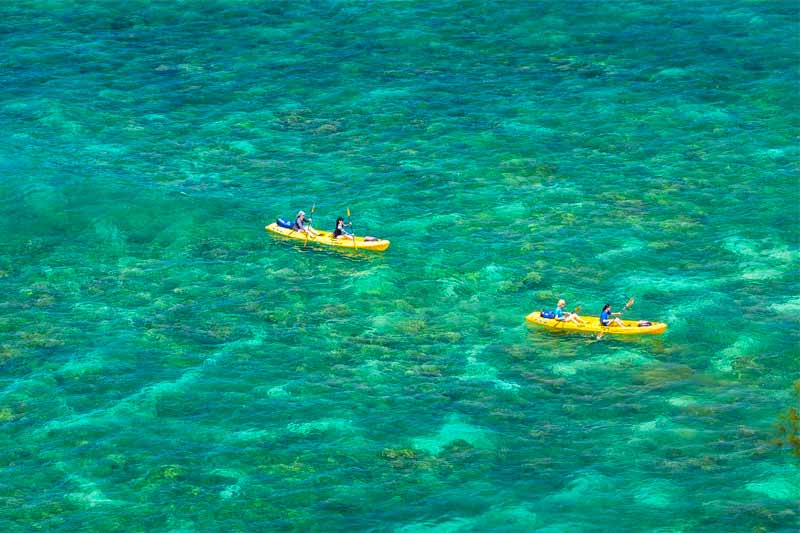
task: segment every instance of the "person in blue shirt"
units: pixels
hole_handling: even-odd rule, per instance
[[[553,313],[555,315],[555,319],[559,321],[568,321],[578,325],[585,323],[575,312],[569,312],[565,313],[563,309],[567,302],[563,299],[559,299],[556,307]]]
[[[602,325],[607,327],[612,326],[624,326],[624,323],[617,317],[622,313],[616,312],[612,312],[610,304],[604,304],[599,320]]]

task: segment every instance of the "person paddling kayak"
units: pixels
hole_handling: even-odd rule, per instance
[[[305,217],[305,212],[301,210],[298,213],[295,221],[292,227],[293,230],[306,233],[312,236],[317,236],[320,234],[310,226],[313,219]]]
[[[612,326],[624,326],[624,323],[617,317],[622,313],[618,312],[612,312],[610,304],[604,304],[599,320],[602,325],[607,327]]]
[[[333,237],[336,239],[344,238],[347,239],[352,239],[354,238],[352,234],[345,230],[345,226],[351,226],[351,223],[345,224],[342,217],[338,217],[336,221],[336,227],[333,233]]]
[[[576,312],[570,312],[564,313],[563,309],[567,302],[563,299],[559,299],[556,307],[553,312],[555,320],[562,321],[568,321],[577,324],[583,324],[584,322],[578,315]]]

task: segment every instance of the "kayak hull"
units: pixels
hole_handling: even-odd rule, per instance
[[[586,324],[576,324],[572,322],[553,319],[541,318],[541,311],[535,311],[526,316],[526,321],[545,327],[554,331],[558,330],[567,331],[610,334],[621,335],[637,335],[648,334],[655,335],[662,334],[667,328],[667,323],[653,322],[646,326],[639,326],[637,321],[627,320],[623,320],[624,326],[604,326],[599,322],[599,317],[585,316],[580,317]]]
[[[282,227],[275,223],[265,226],[265,230],[292,239],[304,242],[338,248],[363,250],[372,251],[384,251],[389,247],[390,241],[381,239],[375,240],[365,240],[364,237],[355,237],[355,245],[353,240],[345,238],[341,239],[335,239],[331,232],[321,231],[317,230],[319,234],[318,236],[307,235],[303,232]]]

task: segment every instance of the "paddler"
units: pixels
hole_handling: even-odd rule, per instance
[[[312,218],[306,218],[304,211],[300,210],[297,215],[294,223],[292,227],[293,230],[301,232],[306,233],[312,236],[317,236],[320,234],[311,227]]]
[[[610,304],[606,303],[603,307],[599,320],[602,325],[607,327],[614,326],[625,326],[621,319],[617,318],[622,314],[619,312],[612,312]]]
[[[567,302],[563,299],[559,299],[556,307],[553,313],[556,320],[565,322],[569,321],[577,325],[583,324],[585,323],[579,316],[576,312],[569,312],[565,313],[563,310]]]
[[[345,227],[352,226],[352,223],[345,224],[342,217],[338,217],[336,221],[336,227],[333,233],[333,237],[336,239],[344,238],[342,239],[354,239],[353,235],[346,230]]]

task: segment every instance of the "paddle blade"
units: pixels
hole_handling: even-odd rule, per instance
[[[577,314],[581,310],[582,306],[578,305],[580,306],[578,306],[574,309],[573,313]]]
[[[315,202],[312,206],[311,211],[312,216],[315,210]]]
[[[351,216],[351,212],[348,206],[346,213],[347,211],[347,216],[349,217]]]
[[[632,296],[625,305],[623,309],[627,309],[633,305],[635,300]]]

